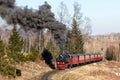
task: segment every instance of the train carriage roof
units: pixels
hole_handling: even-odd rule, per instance
[[[87,55],[85,56],[90,55],[101,54],[103,53],[91,53],[79,54],[72,54],[70,53],[67,55],[72,56],[82,56]]]

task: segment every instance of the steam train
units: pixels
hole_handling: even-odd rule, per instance
[[[102,59],[102,54],[101,53],[97,53],[85,54],[69,54],[65,53],[67,54],[64,53],[62,54],[60,54],[56,59],[56,69],[59,70],[65,70],[66,68],[70,68],[74,66],[81,65],[79,64],[84,64],[94,62],[101,61]]]

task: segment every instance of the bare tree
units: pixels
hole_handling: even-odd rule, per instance
[[[58,10],[57,14],[58,12],[58,16],[57,17],[59,22],[64,23],[68,28],[70,25],[70,17],[66,4],[65,5],[62,1],[59,6]]]
[[[88,35],[92,33],[92,29],[91,22],[90,18],[86,17],[85,16],[83,20],[83,13],[81,11],[81,5],[76,2],[74,2],[73,9],[74,7],[74,11],[73,18],[74,16],[77,21],[77,24],[79,27],[82,33]]]
[[[86,17],[85,16],[84,23],[84,28],[83,33],[87,35],[90,35],[92,33],[92,29],[91,22],[90,18]]]
[[[82,12],[81,11],[81,5],[76,2],[75,1],[73,6],[74,10],[73,13],[74,11],[73,16],[76,20],[77,22],[77,26],[78,24],[79,28],[80,26],[83,22],[82,18],[83,16]]]

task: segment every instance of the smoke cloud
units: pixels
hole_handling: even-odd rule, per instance
[[[39,6],[39,9],[38,10],[28,9],[27,5],[26,8],[25,6],[23,10],[22,8],[16,6],[15,4],[15,0],[0,0],[0,16],[7,21],[7,23],[15,25],[18,24],[22,26],[22,28],[26,29],[24,30],[35,29],[36,31],[40,31],[42,29],[46,28],[50,30],[51,30],[51,32],[54,36],[54,40],[55,38],[57,45],[61,48],[59,49],[63,50],[63,46],[65,42],[65,38],[66,26],[63,24],[57,21],[56,20],[53,13],[51,11],[51,7],[46,1],[43,5]]]
[[[15,0],[0,0],[0,5],[4,7],[13,8],[14,8],[15,4]]]

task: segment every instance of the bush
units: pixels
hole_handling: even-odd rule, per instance
[[[16,70],[16,76],[15,73],[15,68],[11,66],[9,66],[5,67],[2,71],[2,74],[5,75],[9,76],[10,77],[14,77],[15,78],[17,76],[21,76],[21,70],[17,69]]]
[[[115,53],[113,47],[111,48],[112,47],[106,49],[106,59],[109,60],[116,60]]]
[[[19,54],[19,58],[20,62],[25,62],[26,61],[26,57],[22,54]]]
[[[36,57],[34,54],[30,53],[31,54],[26,55],[26,59],[29,61],[35,61]]]
[[[109,53],[106,53],[106,59],[109,60],[113,60],[113,54]]]
[[[10,77],[21,76],[21,70],[15,68],[13,65],[9,64],[10,62],[8,60],[4,59],[2,63],[0,63],[0,72],[2,75]],[[15,75],[15,71],[16,69],[16,73]]]
[[[2,73],[1,71],[2,75],[5,75],[6,77],[6,75],[10,77],[14,77],[15,76],[14,69],[13,67],[7,65],[7,66],[4,65],[2,69]]]

